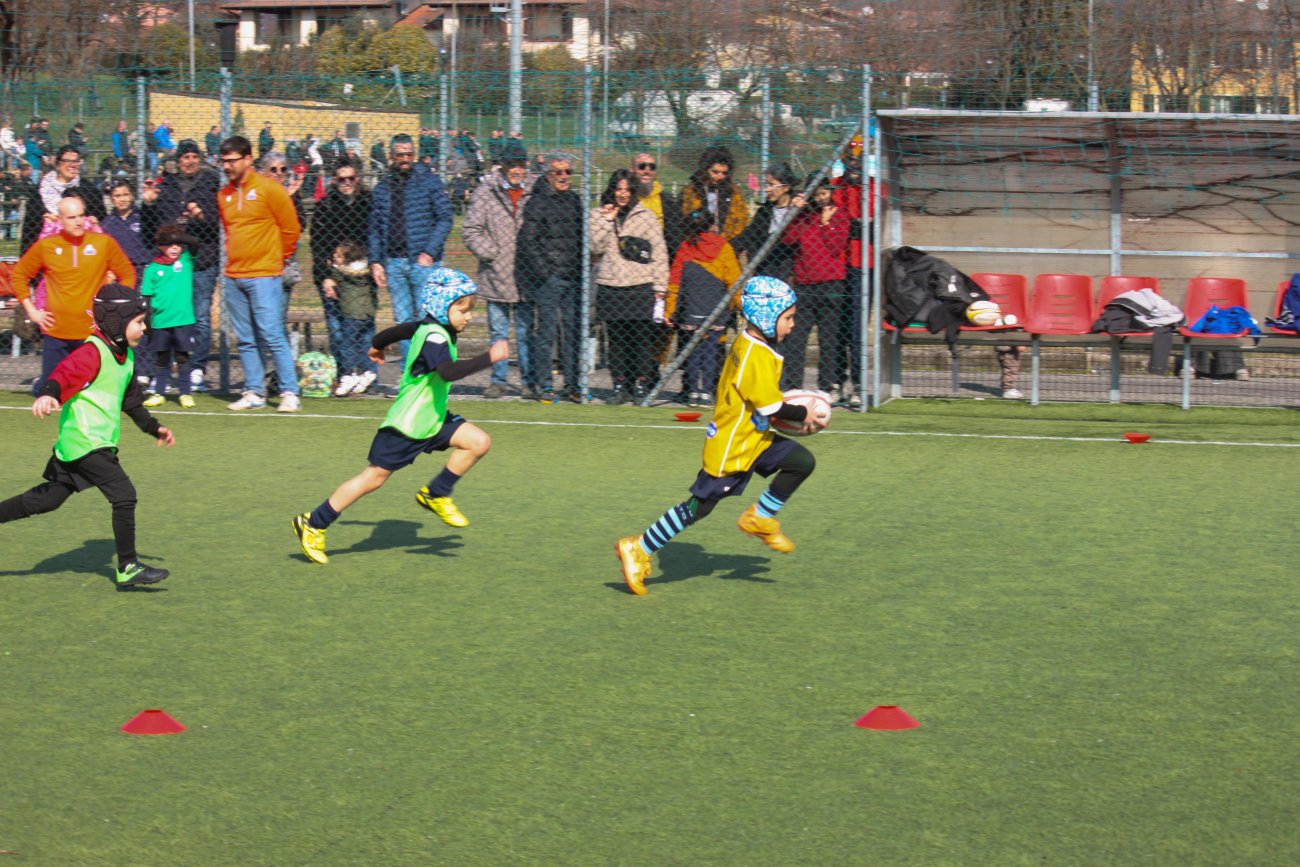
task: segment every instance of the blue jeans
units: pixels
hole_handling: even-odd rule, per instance
[[[43,335],[42,344],[42,361],[40,377],[34,381],[31,390],[33,396],[38,396],[43,385],[58,364],[86,341],[83,339],[69,340]],[[142,348],[139,352],[145,352]]]
[[[264,339],[273,361],[282,393],[296,395],[299,391],[295,363],[284,324],[285,304],[282,277],[276,276],[245,278],[228,278],[227,307],[236,337],[241,363],[244,369],[244,390],[264,397],[265,370],[258,349],[258,338]]]
[[[375,332],[375,323],[373,318],[361,319],[340,318],[340,342],[335,344],[338,365],[337,370],[340,377],[369,370],[375,365],[369,361],[367,353]]]
[[[547,389],[552,387],[552,354],[557,328],[561,331],[561,367],[566,388],[577,389],[579,376],[579,347],[582,336],[579,332],[581,294],[579,286],[575,282],[549,276],[542,284],[533,288],[527,305],[521,304],[519,312],[531,323],[529,352],[532,369],[532,383],[535,387]]]
[[[432,268],[419,265],[414,258],[393,258],[384,260],[383,264],[392,305],[393,314],[395,323],[409,322],[419,318],[416,313],[419,291],[427,280]],[[404,360],[409,349],[409,341],[401,341],[402,356]]]
[[[211,339],[211,309],[217,276],[217,267],[193,271],[193,298],[195,317],[195,348],[191,360],[192,369],[203,370],[209,358]]]
[[[533,386],[528,339],[531,316],[524,316],[525,312],[532,312],[523,305],[506,302],[488,301],[487,306],[489,337],[491,343],[508,339],[513,311],[515,341],[517,362],[521,372],[521,381],[524,386]],[[505,385],[508,381],[508,360],[496,362],[492,365],[491,383]]]

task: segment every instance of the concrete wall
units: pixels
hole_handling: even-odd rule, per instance
[[[244,121],[244,133],[254,144],[265,120],[271,122],[279,151],[291,136],[302,140],[307,133],[317,135],[323,144],[332,138],[335,130],[345,130],[348,123],[360,123],[360,138],[364,157],[375,138],[387,139],[400,132],[416,137],[420,126],[419,112],[414,110],[368,110],[330,104],[312,104],[234,99],[231,108],[232,116],[242,110]],[[154,91],[150,97],[149,123],[171,120],[176,140],[190,138],[202,144],[211,125],[220,123],[220,103],[216,97],[160,92]]]

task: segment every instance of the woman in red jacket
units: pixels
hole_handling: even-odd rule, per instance
[[[825,182],[814,191],[812,201],[806,201],[802,195],[794,197],[793,205],[802,211],[786,230],[782,238],[783,243],[798,247],[793,266],[794,288],[799,299],[794,328],[781,346],[784,362],[781,384],[783,390],[803,387],[805,349],[812,327],[816,324],[819,336],[819,364],[817,388],[830,393],[837,384],[847,298],[845,288],[850,219],[845,209],[834,204],[832,187]]]

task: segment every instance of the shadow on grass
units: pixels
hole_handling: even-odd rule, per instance
[[[777,583],[773,579],[760,576],[770,570],[769,558],[761,555],[742,555],[709,553],[702,545],[672,542],[658,553],[660,573],[646,581],[647,588],[696,578],[715,577],[724,580],[736,580],[770,584]],[[606,587],[623,592],[629,592],[624,582],[607,582]]]
[[[94,539],[82,542],[81,547],[55,554],[25,570],[0,571],[0,577],[31,576],[64,573],[91,573],[101,575],[120,592],[160,592],[168,588],[151,585],[137,585],[118,587],[113,580],[116,554],[116,546],[112,539]]]
[[[452,556],[451,552],[463,546],[459,536],[424,538],[419,533],[429,531],[429,526],[420,522],[403,520],[382,520],[377,522],[355,521],[343,521],[338,523],[347,526],[373,526],[370,536],[348,547],[334,550],[326,549],[330,557],[381,550],[406,549],[409,553],[442,556]],[[305,555],[298,553],[292,557],[307,562]]]
[[[0,576],[24,576],[65,572],[94,572],[101,573],[105,570],[112,570],[116,553],[116,547],[112,539],[94,539],[82,542],[81,547],[55,554],[25,570],[0,571]]]

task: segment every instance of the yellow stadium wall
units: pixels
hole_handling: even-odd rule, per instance
[[[231,105],[232,118],[242,111],[245,136],[256,146],[258,134],[267,120],[271,122],[277,150],[282,151],[291,136],[302,143],[307,133],[317,136],[323,145],[333,137],[336,130],[346,131],[346,124],[359,123],[362,148],[364,154],[378,137],[387,145],[392,135],[403,133],[416,137],[420,126],[420,112],[413,110],[374,110],[344,107],[336,104],[316,104],[263,100],[234,99]],[[201,147],[210,128],[220,123],[220,103],[218,97],[153,91],[149,99],[149,122],[157,124],[170,119],[176,141],[187,138],[197,141]]]

